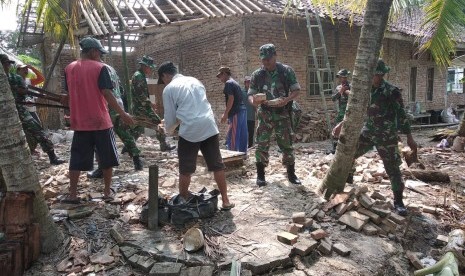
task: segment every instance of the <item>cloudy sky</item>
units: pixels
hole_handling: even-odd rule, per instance
[[[1,17],[0,24],[0,31],[11,30],[15,30],[16,28],[17,23],[16,22],[17,18],[16,13],[16,7],[17,1],[10,1],[11,3],[10,5],[6,5],[2,7],[0,7],[0,19]]]

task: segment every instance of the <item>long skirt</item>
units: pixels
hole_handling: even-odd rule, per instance
[[[226,143],[228,150],[234,151],[238,151],[246,153],[247,151],[248,140],[247,119],[247,113],[245,107],[240,109],[238,113],[228,118],[229,127],[226,139]]]

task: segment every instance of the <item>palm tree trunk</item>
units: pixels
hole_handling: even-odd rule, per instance
[[[351,169],[360,133],[366,114],[366,110],[369,104],[373,73],[378,59],[387,23],[392,0],[368,0],[367,5],[365,10],[364,21],[361,31],[352,81],[352,93],[349,99],[347,111],[345,115],[343,128],[340,136],[335,157],[323,181],[318,189],[320,193],[324,193],[324,197],[328,198],[334,193],[341,192],[344,188],[347,177]]]
[[[15,105],[14,99],[4,70],[0,70],[0,130],[0,169],[1,182],[5,186],[7,191],[31,191],[35,193],[35,198],[33,204],[33,213],[34,221],[40,223],[40,229],[42,252],[48,253],[61,245],[64,238],[62,233],[52,219],[40,187],[36,169],[33,163]]]

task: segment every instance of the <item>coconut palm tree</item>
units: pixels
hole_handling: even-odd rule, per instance
[[[60,230],[51,218],[48,207],[43,195],[39,181],[37,171],[33,163],[31,156],[16,108],[13,96],[6,75],[2,67],[0,71],[0,127],[3,131],[0,131],[0,178],[1,187],[7,191],[31,191],[35,193],[33,205],[33,219],[40,224],[40,231],[42,252],[48,253],[61,245],[64,237]]]
[[[364,19],[356,57],[352,80],[352,93],[348,105],[335,157],[326,175],[319,188],[320,192],[327,198],[333,194],[342,191],[351,168],[348,164],[352,164],[360,132],[365,116],[365,111],[370,100],[371,82],[374,70],[381,48],[390,13],[393,16],[400,11],[414,7],[424,7],[426,15],[423,24],[424,36],[418,39],[419,45],[419,51],[429,50],[438,65],[445,66],[450,63],[450,54],[455,51],[454,28],[460,25],[465,25],[465,15],[463,11],[465,0],[427,0],[423,1],[393,0],[350,1],[347,7],[355,11],[365,10]],[[309,1],[314,5],[330,6],[343,3],[334,0],[302,0],[304,8]],[[288,0],[289,7],[300,0]]]

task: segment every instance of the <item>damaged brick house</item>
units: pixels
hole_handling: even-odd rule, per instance
[[[312,58],[305,18],[301,10],[283,19],[286,0],[201,0],[191,1],[159,0],[129,0],[125,1],[105,1],[104,9],[100,10],[92,7],[90,2],[85,2],[81,7],[83,14],[82,29],[86,33],[101,37],[105,45],[111,47],[112,53],[106,61],[116,67],[120,74],[124,73],[121,51],[121,33],[125,34],[129,75],[134,71],[138,58],[145,54],[154,57],[157,64],[167,60],[175,62],[183,74],[194,76],[203,82],[207,89],[208,97],[218,118],[224,109],[223,86],[215,76],[218,68],[223,65],[231,67],[235,79],[242,83],[243,78],[261,65],[258,56],[258,46],[270,42],[277,46],[278,60],[290,65],[294,68],[303,90],[298,101],[305,113],[323,108]],[[415,41],[416,36],[421,35],[420,23],[422,12],[418,11],[408,15],[403,15],[390,22],[384,39],[382,56],[391,69],[386,79],[402,88],[405,102],[412,106],[420,106],[422,111],[444,110],[448,70],[436,66],[427,52],[418,56]],[[359,15],[355,15],[352,27],[348,21],[350,12],[337,7],[333,11],[334,25],[326,12],[320,9],[326,43],[333,73],[324,75],[325,84],[334,82],[335,73],[341,68],[353,69],[358,41],[363,18]],[[449,93],[446,102],[458,105],[465,104],[465,93]],[[62,68],[73,59],[69,52],[61,57],[59,66]],[[458,39],[458,55],[463,54],[465,49],[465,35]],[[327,100],[329,108],[334,107],[328,94]],[[119,27],[119,21],[125,25]]]

